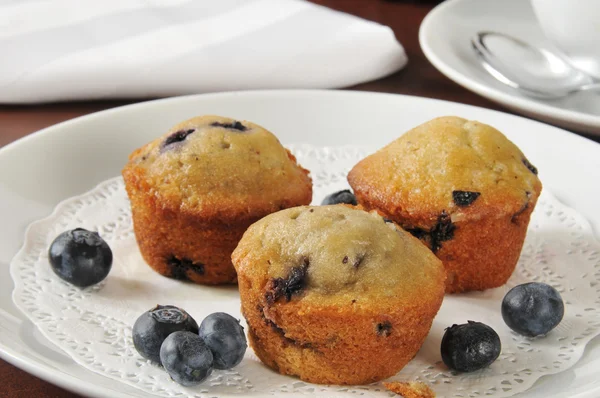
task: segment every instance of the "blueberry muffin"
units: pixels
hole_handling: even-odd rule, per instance
[[[143,258],[157,272],[165,276],[206,284],[235,283],[236,274],[231,262],[231,253],[249,225],[268,214],[282,209],[311,203],[312,186],[308,171],[298,165],[293,155],[283,147],[274,135],[260,126],[246,121],[242,122],[218,116],[204,116],[190,119],[175,126],[163,136],[134,151],[122,172],[131,205],[135,235]]]
[[[303,206],[274,213],[253,224],[246,232],[232,255],[233,263],[238,273],[242,312],[247,321],[249,341],[257,355],[266,365],[283,374],[294,375],[308,382],[327,384],[367,384],[394,375],[413,358],[423,343],[443,299],[445,273],[441,262],[413,236],[377,215],[343,205],[313,207]]]
[[[470,121],[457,117],[441,117],[416,127],[377,152],[360,161],[349,173],[348,179],[360,204],[369,211],[375,209],[423,241],[442,261],[447,271],[447,293],[459,292],[497,287],[505,283],[513,272],[521,251],[530,217],[543,186],[537,176],[537,170],[517,147],[495,128],[476,121]]]

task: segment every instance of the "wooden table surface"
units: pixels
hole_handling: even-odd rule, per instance
[[[446,78],[427,61],[418,43],[418,28],[425,15],[433,8],[433,3],[372,0],[312,0],[313,2],[350,13],[391,27],[407,52],[409,63],[404,69],[388,77],[348,88],[357,90],[406,94],[448,100],[508,112],[507,110],[463,88]],[[96,101],[23,106],[0,106],[0,147],[28,134],[59,122],[98,111],[139,101]],[[41,380],[5,362],[0,359],[0,397],[12,398],[21,397],[64,397],[71,398],[79,396]],[[600,138],[588,137],[599,142]]]

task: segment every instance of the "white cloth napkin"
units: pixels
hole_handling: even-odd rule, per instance
[[[347,86],[382,77],[402,68],[407,60],[404,50],[388,27],[300,0],[108,0],[92,1],[70,0],[0,0],[0,103],[26,103],[87,99],[166,96],[219,91],[276,88],[333,88]]]

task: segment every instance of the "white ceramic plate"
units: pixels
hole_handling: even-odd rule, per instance
[[[517,112],[577,131],[600,135],[600,95],[593,93],[582,93],[558,100],[542,100],[528,97],[497,81],[482,69],[471,47],[470,40],[477,31],[495,31],[509,34],[529,42],[553,50],[552,45],[545,39],[528,0],[447,0],[430,12],[421,25],[419,35],[420,44],[426,56],[433,65],[450,79],[472,91]]]
[[[20,247],[26,226],[32,221],[48,215],[59,201],[93,188],[97,183],[117,175],[131,150],[161,134],[178,121],[200,114],[221,114],[254,121],[277,133],[284,144],[303,143],[338,146],[348,144],[377,148],[389,142],[411,127],[440,115],[455,115],[479,120],[497,127],[519,146],[539,169],[544,186],[567,205],[574,208],[591,222],[597,235],[600,224],[600,214],[596,207],[600,191],[600,145],[562,130],[522,118],[484,109],[447,102],[406,96],[340,91],[266,91],[195,96],[156,101],[119,108],[72,120],[41,131],[0,150],[0,217],[3,227],[0,231],[0,355],[6,360],[44,379],[82,394],[109,397],[128,397],[143,396],[143,392],[85,370],[48,342],[12,303],[11,294],[13,288],[9,272],[9,262]],[[568,371],[539,380],[525,396],[532,398],[585,397],[600,397],[600,381],[597,377],[597,370],[600,366],[600,339],[595,339],[588,345],[581,361]]]

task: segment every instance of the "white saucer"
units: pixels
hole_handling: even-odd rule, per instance
[[[552,49],[552,45],[545,39],[538,25],[529,2],[525,0],[447,0],[430,12],[421,25],[419,35],[420,44],[426,56],[433,65],[450,79],[472,91],[519,113],[576,131],[600,135],[600,95],[593,93],[582,93],[558,100],[544,100],[528,97],[511,88],[504,85],[488,75],[480,65],[471,47],[470,38],[478,31],[496,31],[509,34],[522,39],[532,44]]]

